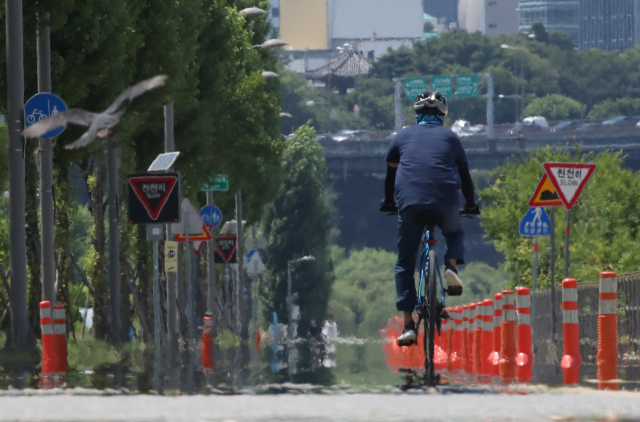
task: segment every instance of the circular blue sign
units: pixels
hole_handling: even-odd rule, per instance
[[[67,111],[67,106],[61,98],[51,93],[38,93],[28,100],[24,107],[25,119],[25,125],[28,127],[57,113]],[[52,138],[58,136],[67,126],[61,126],[42,135],[40,138]]]
[[[222,221],[222,214],[220,210],[216,207],[212,205],[206,205],[201,209],[199,213],[202,219],[204,224],[208,226],[212,226],[214,228],[220,225]]]

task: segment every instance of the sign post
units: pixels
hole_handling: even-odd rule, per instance
[[[565,245],[565,278],[569,278],[570,260],[570,253],[569,249],[570,243],[570,231],[571,209],[577,202],[579,196],[596,168],[596,164],[592,163],[552,163],[544,163],[545,172],[557,192],[567,211],[567,219]]]
[[[532,320],[535,316],[535,310],[534,301],[536,289],[538,266],[538,236],[550,236],[553,232],[553,227],[548,216],[543,207],[531,207],[520,223],[520,236],[533,236],[534,245],[532,275],[532,301],[530,310]]]
[[[555,207],[564,206],[558,195],[555,188],[545,172],[540,180],[534,193],[529,202],[529,207],[549,207],[550,219],[550,274],[551,288],[552,320],[552,337],[555,341],[557,323],[556,322],[555,273]],[[534,241],[534,260],[537,263],[537,237]],[[535,291],[535,287],[532,296],[532,313],[534,309]],[[537,265],[535,267],[537,279]]]

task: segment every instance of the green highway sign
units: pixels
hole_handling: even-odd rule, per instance
[[[452,97],[452,80],[451,76],[435,76],[431,78],[431,90],[440,92],[444,96],[448,99]]]
[[[456,97],[459,98],[478,97],[478,77],[477,73],[472,75],[457,75],[457,86]]]
[[[215,174],[211,183],[204,184],[201,190],[204,191],[229,191],[229,186],[228,175],[224,174]]]
[[[427,78],[421,77],[419,78],[405,78],[405,95],[407,99],[413,100],[419,95],[423,93],[427,90]]]

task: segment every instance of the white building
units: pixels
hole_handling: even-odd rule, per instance
[[[514,33],[518,32],[519,22],[519,0],[460,0],[458,8],[458,18],[459,28],[471,32],[479,31],[488,35],[495,35],[503,33]]]

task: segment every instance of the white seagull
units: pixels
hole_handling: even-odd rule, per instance
[[[264,71],[260,74],[265,78],[278,78],[279,76],[278,74],[272,71]]]
[[[288,45],[288,43],[280,39],[270,39],[259,45],[256,45],[251,48],[254,49],[265,49],[278,47],[286,45]]]
[[[239,13],[244,16],[251,16],[262,15],[267,13],[266,11],[257,7],[249,7],[251,8],[246,8],[240,11]]]
[[[85,146],[92,142],[96,137],[104,138],[110,135],[112,131],[120,122],[120,118],[125,113],[125,108],[120,109],[123,103],[131,101],[146,92],[163,85],[167,79],[167,75],[159,75],[152,78],[148,79],[128,88],[120,94],[114,102],[106,110],[101,113],[94,113],[80,109],[70,109],[64,112],[61,112],[30,126],[24,130],[23,135],[28,138],[37,138],[53,129],[69,124],[88,126],[89,128],[79,139],[72,143],[65,145],[65,149],[74,149]]]

